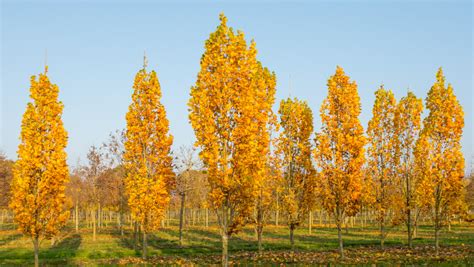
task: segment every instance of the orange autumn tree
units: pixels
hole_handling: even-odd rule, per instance
[[[277,208],[275,197],[279,187],[280,173],[277,156],[275,155],[275,151],[273,151],[265,158],[267,159],[266,174],[261,176],[257,183],[256,188],[255,207],[255,211],[253,215],[253,220],[255,224],[255,230],[257,234],[258,251],[261,252],[263,251],[263,243],[262,239],[264,226],[267,224],[271,213]],[[273,138],[272,144],[274,140]]]
[[[44,73],[39,75],[38,79],[33,75],[31,79],[30,97],[33,101],[28,103],[22,121],[20,144],[18,148],[18,159],[14,165],[12,185],[11,189],[12,195],[10,205],[14,213],[14,219],[21,231],[32,238],[34,247],[35,266],[39,266],[39,246],[42,239],[54,237],[66,222],[70,212],[64,210],[65,199],[65,186],[68,181],[69,177],[65,148],[67,144],[67,135],[61,118],[63,110],[63,104],[58,99],[59,89],[57,85],[51,83],[47,75],[47,66]]]
[[[324,209],[334,217],[338,232],[340,256],[344,258],[343,243],[341,230],[345,217],[355,215],[360,208],[361,194],[363,185],[362,180],[363,173],[362,169],[365,159],[364,150],[365,140],[363,128],[358,118],[361,112],[360,98],[357,91],[357,86],[344,72],[342,68],[338,66],[334,75],[328,79],[328,95],[321,107],[322,131],[316,135],[315,159],[319,169],[319,195]]]
[[[275,74],[270,72],[267,68],[262,68],[260,63],[257,68],[256,79],[256,84],[258,91],[256,92],[255,101],[256,115],[258,116],[255,125],[257,131],[252,135],[256,143],[256,153],[262,156],[255,158],[254,166],[257,171],[255,182],[256,189],[254,218],[257,235],[258,250],[262,252],[263,248],[262,242],[263,228],[266,223],[273,204],[273,191],[275,187],[275,183],[276,177],[271,164],[273,156],[270,149],[271,139],[271,134],[277,125],[276,116],[273,114],[272,107],[275,101],[276,83],[276,78]]]
[[[172,168],[172,159],[170,151],[173,139],[169,132],[169,124],[164,106],[160,103],[161,93],[160,85],[155,71],[147,72],[145,67],[136,74],[133,89],[132,102],[126,115],[127,122],[124,161],[124,166],[126,171],[125,186],[132,218],[140,224],[143,234],[143,258],[147,258],[147,234],[152,231],[158,229],[164,216],[165,210],[170,200],[170,192],[174,175]]]
[[[416,141],[419,135],[421,124],[421,114],[423,110],[422,100],[416,96],[413,92],[408,92],[407,95],[400,100],[396,108],[395,119],[395,126],[397,134],[396,151],[396,157],[399,158],[397,175],[398,177],[398,191],[401,192],[402,200],[397,208],[399,214],[398,215],[405,224],[407,228],[408,245],[412,248],[413,227],[416,222],[418,217],[416,188],[418,184],[418,178],[415,172],[416,168],[415,163],[414,153]]]
[[[439,233],[441,229],[447,222],[449,216],[458,212],[462,206],[464,183],[463,185],[464,169],[464,158],[461,148],[461,140],[464,124],[464,113],[462,107],[454,94],[451,84],[446,85],[444,76],[441,67],[436,74],[436,81],[428,93],[426,100],[426,106],[429,112],[428,116],[423,120],[423,128],[416,146],[416,159],[421,180],[417,188],[421,205],[430,211],[434,224],[436,254],[438,255],[439,251]]]
[[[376,98],[372,111],[373,116],[368,124],[367,134],[369,146],[368,151],[368,170],[371,180],[372,190],[370,190],[374,197],[374,203],[373,207],[376,213],[376,218],[379,223],[380,231],[380,241],[381,247],[383,250],[385,239],[388,233],[387,227],[393,223],[395,218],[394,212],[398,205],[397,201],[399,198],[396,176],[398,158],[396,154],[397,140],[397,132],[395,126],[396,100],[391,90],[385,90],[382,85],[375,93]]]
[[[313,114],[306,102],[289,98],[281,101],[279,109],[281,132],[277,144],[277,151],[282,169],[281,185],[282,209],[287,218],[287,222],[290,232],[290,237],[291,249],[294,250],[294,231],[299,224],[303,221],[313,205],[315,200],[314,194],[316,173],[311,161],[311,144],[310,137],[313,131]]]
[[[232,28],[228,27],[226,17],[221,13],[220,18],[221,23],[205,43],[205,51],[201,59],[201,66],[196,83],[191,89],[191,97],[188,104],[190,113],[189,118],[196,136],[196,145],[201,148],[200,157],[208,171],[208,181],[210,186],[209,203],[216,211],[222,238],[222,265],[228,265],[228,238],[239,229],[251,215],[257,186],[261,178],[266,174],[267,156],[269,148],[269,134],[267,128],[274,97],[274,74],[270,74],[256,59],[257,50],[254,41],[248,47],[243,32],[239,31],[235,33]]]

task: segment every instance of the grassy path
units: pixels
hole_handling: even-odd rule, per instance
[[[348,251],[346,260],[340,262],[336,251],[337,238],[335,229],[314,227],[311,236],[305,228],[301,228],[296,231],[296,253],[289,253],[288,229],[284,227],[267,226],[264,233],[264,243],[265,253],[258,255],[253,228],[248,227],[232,238],[230,245],[231,261],[242,264],[259,263],[284,263],[291,265],[299,263],[308,264],[321,264],[329,262],[345,264],[392,263],[436,263],[444,265],[474,263],[474,225],[454,226],[451,232],[442,232],[442,254],[435,258],[432,246],[432,229],[428,227],[420,227],[418,237],[414,240],[415,250],[405,248],[406,238],[402,228],[393,229],[386,240],[387,251],[378,250],[378,233],[376,228],[352,228],[344,235],[345,245]],[[140,253],[133,250],[133,243],[130,235],[120,236],[114,227],[101,229],[94,243],[90,229],[83,229],[77,233],[67,227],[54,245],[48,240],[42,241],[40,257],[42,263],[48,265],[74,265],[141,264]],[[177,244],[178,234],[176,227],[169,227],[157,232],[150,237],[149,244],[150,264],[169,263],[184,263],[219,264],[220,238],[217,227],[190,227],[184,233],[184,242],[182,248]],[[32,242],[16,231],[17,230],[0,230],[0,264],[9,265],[29,265],[33,263]]]

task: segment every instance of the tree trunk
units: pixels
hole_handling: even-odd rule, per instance
[[[435,250],[436,256],[439,256],[439,234],[440,230],[437,224],[435,226]]]
[[[279,224],[279,194],[277,193],[276,205],[275,220],[275,225],[278,226]]]
[[[441,192],[441,187],[439,184],[436,188],[435,195],[435,208],[434,206],[435,212],[434,224],[435,230],[435,244],[436,256],[439,256],[439,231],[441,227],[441,219],[440,208],[441,196],[440,198]]]
[[[179,223],[179,246],[182,246],[182,238],[183,226],[184,212],[185,202],[186,194],[184,193],[182,193],[181,196],[180,214]]]
[[[385,224],[383,218],[380,224],[380,245],[382,250],[384,250],[385,233]]]
[[[98,218],[97,223],[98,221],[98,227],[96,228],[100,229],[102,226],[102,211],[101,206],[99,201],[97,213]]]
[[[97,211],[94,209],[92,212],[92,220],[93,236],[93,241],[96,241],[96,221]]]
[[[170,225],[171,215],[171,211],[170,207],[168,207],[167,212],[167,219],[166,224],[168,228]]]
[[[209,220],[209,211],[207,207],[206,209],[205,213],[206,211],[205,218],[205,224],[206,228],[210,225],[208,224]]]
[[[227,267],[228,265],[228,237],[229,239],[227,232],[223,231],[222,238],[222,266]]]
[[[79,230],[79,214],[78,203],[76,200],[75,211],[75,228],[76,234]]]
[[[340,223],[339,222],[337,226],[338,232],[339,249],[340,257],[343,258],[344,258],[343,241],[342,236],[342,231]]]
[[[335,221],[337,228],[338,232],[339,248],[340,255],[341,259],[344,259],[344,252],[343,245],[342,232],[343,214],[338,205],[336,206],[335,215]]]
[[[290,237],[289,235],[290,239],[291,250],[293,253],[295,249],[294,240],[294,231],[295,227],[292,223],[290,226]]]
[[[137,235],[137,242],[138,240],[137,245],[140,241],[140,237],[142,234],[142,225],[137,222],[137,232],[138,230]]]
[[[308,226],[308,231],[311,236],[312,233],[312,222],[313,220],[312,215],[312,211],[309,211]]]
[[[143,249],[142,247],[143,251],[142,257],[145,261],[147,258],[147,234],[145,230],[143,230]]]
[[[262,244],[262,236],[264,224],[263,219],[264,221],[264,213],[263,209],[261,205],[261,199],[259,199],[259,204],[257,205],[256,216],[257,220],[256,223],[257,241],[258,245],[258,249],[259,253],[261,253],[263,249]]]
[[[5,214],[3,209],[2,208],[1,213],[0,225],[3,225],[4,221],[4,214]]]
[[[119,225],[120,235],[123,236],[124,236],[124,206],[123,193],[121,189],[120,191],[120,200],[119,217]]]
[[[88,226],[85,226],[89,229],[91,228],[90,225],[91,227],[90,222],[89,213],[86,209],[84,212],[85,212],[85,216],[86,224]]]
[[[34,261],[35,267],[39,267],[39,242],[38,237],[36,237],[33,239],[34,249]]]
[[[407,213],[407,222],[406,224],[407,226],[408,241],[408,245],[411,249],[413,246],[412,238],[413,234],[411,223],[412,225],[411,218],[411,210],[412,209],[408,208]]]
[[[260,224],[257,228],[257,234],[258,246],[258,250],[260,254],[263,250],[262,239],[263,226],[261,225]]]
[[[134,238],[133,247],[135,251],[137,251],[138,243],[138,222],[135,221],[134,223],[133,230],[133,234]]]

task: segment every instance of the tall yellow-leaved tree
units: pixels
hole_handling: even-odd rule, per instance
[[[201,59],[201,66],[196,83],[191,89],[191,97],[188,104],[190,113],[189,117],[197,139],[196,144],[201,148],[200,157],[208,171],[208,181],[210,186],[209,199],[210,205],[216,210],[222,237],[222,265],[228,265],[228,238],[239,229],[251,215],[258,180],[266,174],[267,156],[269,148],[269,134],[266,128],[270,117],[274,96],[274,75],[269,73],[256,59],[257,50],[254,41],[248,46],[241,30],[236,33],[228,26],[226,17],[221,13],[220,18],[221,23],[205,43],[205,51]]]
[[[255,125],[258,131],[254,133],[254,137],[256,144],[256,153],[262,156],[254,158],[259,162],[254,162],[257,171],[256,175],[258,175],[255,180],[256,184],[256,190],[254,218],[257,235],[258,248],[259,252],[263,250],[262,239],[264,225],[266,224],[273,202],[273,195],[277,177],[273,169],[272,160],[273,156],[270,149],[270,143],[272,142],[271,135],[277,126],[276,117],[273,113],[272,108],[275,101],[276,83],[276,79],[275,74],[270,72],[267,68],[262,68],[259,63],[256,76],[257,88],[255,106],[258,109],[254,115],[259,117]]]
[[[287,222],[290,232],[290,241],[292,250],[294,250],[294,231],[298,225],[302,222],[314,204],[315,198],[315,177],[316,173],[312,163],[311,148],[312,150],[310,137],[313,132],[313,114],[306,102],[289,98],[281,101],[279,109],[281,133],[277,143],[277,152],[279,156],[282,169],[281,186],[282,209],[287,218]]]
[[[34,246],[35,266],[39,266],[38,256],[40,241],[44,238],[54,237],[65,223],[70,212],[64,210],[65,196],[65,186],[68,181],[69,177],[65,148],[67,144],[67,135],[61,118],[64,105],[58,99],[59,89],[57,85],[51,83],[47,75],[47,66],[45,72],[39,75],[38,80],[34,75],[31,79],[30,97],[33,101],[28,103],[26,110],[23,116],[21,129],[20,144],[18,148],[18,159],[15,164],[13,173],[11,207],[14,213],[14,218],[21,231],[32,238]]]
[[[381,248],[384,249],[384,242],[388,232],[387,228],[393,223],[395,211],[399,199],[397,191],[400,188],[397,186],[396,173],[398,165],[398,158],[396,154],[397,140],[397,132],[395,126],[396,100],[392,91],[384,89],[382,85],[375,93],[376,98],[372,111],[373,116],[368,124],[367,135],[369,144],[368,151],[368,169],[371,180],[372,190],[368,190],[374,195],[374,209],[376,213],[376,218],[379,223],[380,229],[380,240]]]
[[[365,140],[363,128],[358,118],[361,112],[360,98],[357,91],[357,86],[344,72],[342,68],[338,66],[334,75],[328,79],[328,95],[321,106],[322,132],[316,135],[316,141],[315,158],[320,172],[318,176],[319,194],[323,207],[334,217],[338,231],[339,247],[341,257],[344,257],[343,244],[341,229],[346,215],[355,215],[360,208],[361,194],[363,185],[362,180],[363,173],[362,169],[365,159],[364,150]]]
[[[395,116],[395,126],[397,134],[396,151],[396,155],[399,159],[397,171],[399,192],[401,192],[402,200],[397,208],[398,215],[405,224],[407,228],[408,242],[409,247],[412,247],[413,227],[418,217],[419,211],[417,208],[417,198],[416,189],[418,181],[415,171],[416,170],[414,154],[416,141],[419,135],[421,123],[421,114],[423,110],[422,100],[416,96],[413,92],[408,92],[407,95],[400,100],[397,106]]]
[[[462,107],[454,94],[451,84],[446,85],[444,76],[441,67],[436,74],[436,81],[430,90],[426,99],[426,106],[429,111],[428,115],[423,122],[423,127],[416,148],[416,159],[421,180],[417,189],[419,195],[420,193],[420,204],[428,209],[431,213],[434,224],[436,253],[439,254],[439,233],[442,227],[446,224],[448,216],[458,212],[462,204],[463,196],[464,158],[461,148],[461,140],[464,124],[464,113]]]
[[[169,132],[169,124],[164,106],[160,103],[161,91],[157,76],[155,71],[147,72],[145,67],[136,74],[133,87],[132,102],[126,115],[127,122],[124,161],[124,166],[126,171],[125,186],[132,218],[140,224],[143,232],[143,258],[147,258],[147,234],[159,227],[170,199],[170,192],[174,179],[174,174],[172,168],[172,159],[170,151],[173,139]]]

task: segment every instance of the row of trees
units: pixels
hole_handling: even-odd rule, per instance
[[[317,203],[334,218],[338,231],[340,255],[344,257],[342,229],[346,217],[356,215],[363,205],[372,205],[377,212],[382,246],[389,226],[405,222],[410,246],[413,226],[422,210],[433,215],[437,252],[439,247],[439,231],[449,217],[463,211],[463,184],[464,162],[460,142],[464,123],[462,108],[454,95],[451,85],[446,85],[441,68],[426,100],[428,114],[421,125],[422,101],[410,92],[397,103],[392,92],[381,87],[378,91],[366,135],[359,119],[361,106],[356,83],[349,78],[339,66],[328,80],[328,94],[320,109],[322,129],[313,136],[313,114],[307,103],[295,98],[282,100],[278,109],[279,121],[272,109],[275,101],[276,75],[258,61],[255,41],[247,44],[243,32],[228,27],[226,16],[220,15],[221,23],[206,42],[196,83],[191,89],[189,105],[189,118],[195,133],[202,167],[195,160],[191,149],[183,149],[174,166],[171,150],[172,139],[164,106],[160,103],[161,91],[156,72],[146,70],[146,58],[143,67],[136,75],[133,87],[132,102],[126,115],[127,125],[126,131],[113,134],[108,142],[100,148],[92,147],[88,155],[88,165],[73,172],[68,193],[72,198],[77,228],[79,205],[88,205],[95,240],[97,219],[105,206],[118,207],[120,228],[123,234],[124,216],[128,210],[133,221],[134,233],[142,232],[143,258],[147,258],[147,234],[158,229],[173,195],[181,197],[180,228],[183,224],[184,203],[198,177],[205,178],[208,186],[198,196],[207,195],[206,206],[215,212],[222,237],[222,264],[228,265],[228,240],[248,222],[255,223],[260,250],[263,230],[273,206],[284,213],[289,229],[292,248],[294,244],[294,232]],[[23,117],[21,138],[11,186],[11,207],[20,230],[32,237],[35,249],[35,262],[38,266],[39,240],[54,237],[70,215],[66,203],[66,186],[69,176],[65,151],[67,136],[61,120],[63,104],[58,100],[58,87],[50,83],[45,71],[38,79],[32,77],[30,93],[31,100]]]

